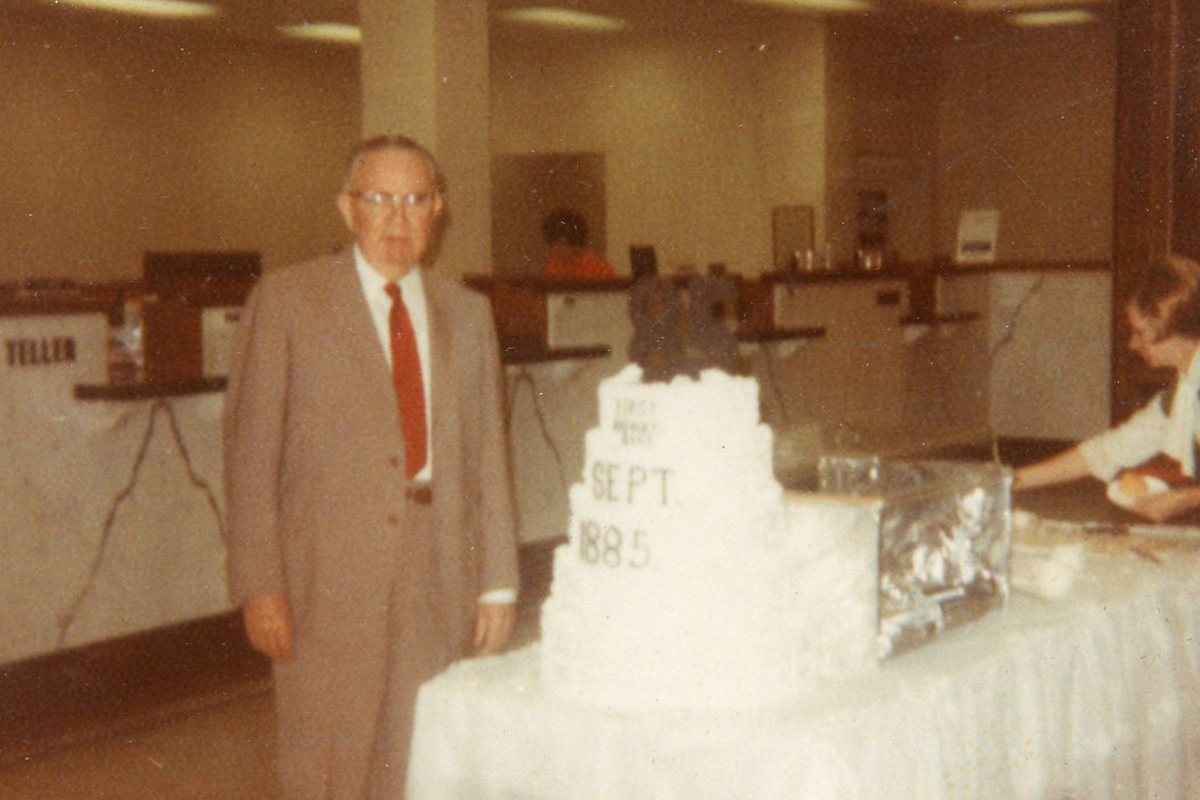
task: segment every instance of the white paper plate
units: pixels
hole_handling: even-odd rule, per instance
[[[1107,497],[1115,504],[1126,509],[1132,509],[1136,500],[1125,493],[1120,484],[1119,479],[1115,479],[1108,484],[1107,491]],[[1146,495],[1156,494],[1164,491],[1169,488],[1168,484],[1160,478],[1150,475],[1142,475],[1147,487]]]

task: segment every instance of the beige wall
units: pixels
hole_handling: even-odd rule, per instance
[[[812,196],[802,180],[790,177],[764,182],[758,99],[752,90],[762,53],[749,37],[713,39],[700,36],[674,41],[649,38],[578,36],[550,49],[524,39],[492,37],[492,152],[507,154],[538,152],[602,152],[607,166],[607,250],[618,270],[627,271],[629,244],[655,244],[661,265],[727,263],[732,270],[753,274],[770,266],[769,196],[803,199]],[[776,127],[799,139],[798,125],[782,121]],[[770,160],[782,159],[774,154],[787,143],[774,139]],[[819,180],[819,171],[802,177]]]
[[[357,52],[350,50],[223,40],[178,40],[103,17],[78,21],[64,13],[61,18],[0,17],[0,134],[4,155],[0,178],[0,230],[7,245],[0,251],[0,282],[46,276],[90,281],[138,277],[143,251],[150,249],[251,249],[261,251],[269,267],[323,252],[344,239],[333,202],[347,145],[358,137]]]
[[[935,124],[939,85],[940,59],[933,43],[910,33],[898,33],[858,21],[831,24],[828,40],[827,79],[829,84],[827,216],[829,220],[827,237],[835,258],[849,261],[857,248],[859,200],[858,191],[881,192],[886,196],[888,249],[897,252],[902,260],[928,260],[933,254],[933,176],[937,169],[935,149],[937,134]]]
[[[953,254],[959,211],[969,207],[1001,210],[1000,258],[1007,260],[1105,259],[1111,248],[1115,44],[1111,27],[1102,24],[1050,31],[991,30],[949,44],[908,34],[885,33],[867,23],[843,21],[828,27],[816,20],[788,19],[770,26],[664,40],[577,35],[550,49],[536,40],[494,37],[492,52],[492,153],[604,152],[608,171],[608,252],[623,267],[629,243],[653,243],[666,264],[724,261],[743,273],[757,273],[770,265],[770,206],[805,202],[816,207],[816,242],[830,241],[838,258],[851,258],[857,227],[857,190],[882,189],[889,197],[889,246],[909,261]]]
[[[827,83],[827,47],[824,26],[815,20],[797,19],[773,27],[750,39],[754,53],[752,94],[760,159],[759,176],[766,206],[789,205],[810,205],[814,211],[814,242],[824,242],[827,225],[825,187],[828,176],[826,150],[832,143],[828,134],[833,112],[830,106],[835,100]]]
[[[954,253],[960,211],[970,208],[996,208],[1001,216],[997,258],[1001,260],[1104,259],[1111,258],[1115,116],[1115,33],[1111,25],[1095,25],[991,35],[959,43],[947,51],[941,111],[939,118],[937,248],[941,253]]]
[[[770,206],[803,203],[815,206],[817,242],[832,239],[849,256],[856,189],[884,186],[896,201],[891,213],[892,244],[908,259],[952,253],[959,210],[970,207],[1000,208],[1002,259],[1106,258],[1110,250],[1114,51],[1112,29],[1099,27],[989,36],[962,42],[935,64],[922,44],[840,25],[830,35],[820,21],[787,17],[775,24],[675,38],[629,35],[560,37],[554,45],[493,30],[490,72],[490,153],[597,152],[606,155],[608,253],[624,271],[629,244],[654,243],[665,266],[722,261],[750,275],[770,266]],[[145,249],[246,248],[261,250],[269,268],[327,250],[344,238],[331,202],[345,149],[361,133],[357,52],[338,48],[190,39],[185,44],[109,22],[73,21],[50,24],[14,17],[0,18],[0,134],[6,156],[0,175],[0,281],[42,276],[106,279],[137,276]],[[458,188],[485,192],[487,184],[458,178]],[[483,171],[477,160],[460,166],[464,175]]]

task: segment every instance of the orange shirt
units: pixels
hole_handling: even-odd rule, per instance
[[[565,259],[552,256],[547,259],[544,268],[544,277],[563,279],[582,279],[609,278],[614,277],[614,271],[611,265],[602,257],[586,249],[577,252],[574,256]]]

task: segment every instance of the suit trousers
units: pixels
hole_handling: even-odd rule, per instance
[[[368,603],[356,624],[343,631],[325,631],[325,640],[297,640],[294,660],[276,668],[276,704],[279,723],[279,772],[283,798],[296,800],[403,800],[417,688],[462,655],[466,645],[448,632],[455,627],[447,624],[451,606],[437,580],[436,550],[429,506],[405,501],[387,585],[379,592],[378,603]]]
[[[461,639],[462,626],[453,624],[450,617],[454,610],[445,587],[438,585],[418,585],[403,576],[411,568],[435,584],[442,573],[438,567],[432,537],[437,534],[429,520],[429,507],[409,503],[410,524],[422,533],[424,564],[404,563],[389,599],[389,628],[387,640],[390,648],[386,662],[385,691],[376,735],[368,796],[369,800],[403,800],[411,745],[416,697],[420,686],[440,673],[453,662],[467,654],[467,643]]]

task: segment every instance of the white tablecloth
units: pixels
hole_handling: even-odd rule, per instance
[[[876,675],[821,687],[805,702],[753,716],[624,714],[570,704],[548,694],[539,682],[537,645],[496,657],[459,663],[420,690],[408,800],[629,798],[747,798],[964,800],[968,798],[1074,800],[1200,798],[1200,560],[1190,555],[1166,556],[1163,565],[1130,556],[1091,556],[1068,597],[1052,601],[1017,593],[1006,609],[885,664]]]

